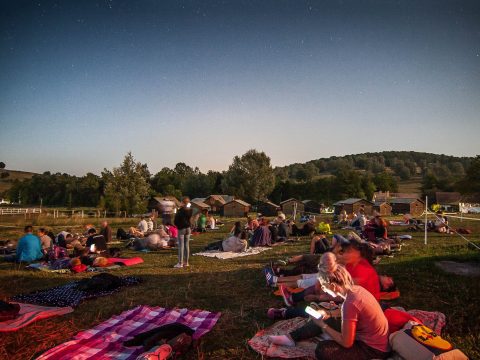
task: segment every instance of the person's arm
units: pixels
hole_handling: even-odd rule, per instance
[[[310,254],[314,254],[315,252],[315,244],[318,239],[320,238],[316,236],[312,238],[310,245]]]
[[[312,318],[312,321],[318,325],[327,334],[336,342],[342,346],[346,348],[352,347],[355,340],[356,325],[356,321],[352,320],[342,320],[341,332],[336,331],[324,322],[323,319],[319,319],[319,320]]]

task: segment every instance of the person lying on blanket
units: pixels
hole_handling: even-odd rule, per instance
[[[224,240],[217,241],[210,244],[205,247],[205,251],[212,250],[217,250],[227,252],[245,252],[248,246],[247,235],[247,231],[239,229],[235,229],[235,234],[231,236]]]
[[[154,232],[143,238],[139,238],[135,239],[133,244],[136,251],[138,251],[146,249],[151,250],[156,250],[170,247],[174,245],[174,239],[170,239],[170,237],[165,230],[163,225],[160,225],[158,229]]]
[[[318,277],[319,285],[323,291],[333,297],[338,297],[344,300],[340,310],[329,312],[319,309],[320,318],[316,319],[313,317],[303,326],[286,335],[272,335],[268,337],[273,344],[287,346],[295,346],[296,342],[318,336],[324,333],[329,336],[330,340],[320,341],[316,347],[315,354],[317,359],[344,359],[349,360],[386,359],[390,351],[388,339],[388,322],[378,302],[369,291],[360,286],[355,285],[350,274],[345,267],[337,262],[335,256],[330,253],[326,253],[319,269]],[[336,325],[331,320],[335,317],[340,317],[341,323],[339,330],[335,329]]]

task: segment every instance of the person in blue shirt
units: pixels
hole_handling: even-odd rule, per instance
[[[33,227],[29,225],[24,228],[25,235],[18,241],[16,249],[16,262],[30,262],[42,259],[43,255],[41,247],[41,243],[39,238],[33,234]]]

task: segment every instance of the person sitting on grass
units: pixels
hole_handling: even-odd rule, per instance
[[[380,216],[375,216],[372,221],[371,221],[364,226],[364,232],[363,230],[364,237],[370,241],[374,242],[378,239],[388,239],[387,232],[387,224],[385,220]]]
[[[289,232],[289,228],[285,221],[285,214],[281,213],[279,213],[276,219],[277,226],[278,228],[277,235],[278,237],[278,241],[281,242],[288,240]]]
[[[316,359],[350,359],[354,360],[381,359],[386,359],[390,351],[388,339],[388,322],[378,302],[369,291],[360,286],[355,285],[350,274],[344,266],[338,264],[332,253],[327,253],[322,256],[330,258],[322,261],[322,265],[319,269],[318,277],[319,285],[323,291],[333,297],[338,297],[344,299],[340,311],[330,312],[321,309],[317,310],[321,315],[320,319],[311,318],[305,325],[285,335],[268,336],[273,344],[285,346],[295,346],[296,342],[317,336],[324,333],[331,339],[319,342],[315,351]],[[335,329],[329,319],[339,316],[341,321],[340,329]]]
[[[315,232],[315,222],[313,218],[309,218],[309,219],[304,225],[301,229],[296,224],[292,223],[292,236],[300,237],[301,236],[310,236],[314,234]]]
[[[260,223],[255,220],[252,223],[252,224],[254,231],[250,241],[250,245],[253,247],[262,246],[270,246],[272,245],[271,238],[271,233],[268,226],[268,222],[266,225],[262,218]]]
[[[103,235],[98,235],[95,228],[90,228],[88,231],[88,235],[89,235],[85,245],[86,248],[89,249],[90,253],[95,253],[99,254],[107,251],[108,247],[105,239]]]
[[[16,257],[11,259],[20,262],[31,262],[35,261],[40,260],[44,257],[44,253],[42,252],[42,248],[41,243],[39,238],[33,234],[33,227],[30,225],[26,225],[24,229],[25,235],[19,239],[16,249]]]
[[[170,240],[170,236],[166,232],[163,225],[160,225],[158,229],[154,232],[150,234],[143,238],[138,238],[134,240],[133,245],[136,251],[146,250],[152,250],[165,249],[170,247],[175,242]]]
[[[47,254],[48,250],[53,246],[53,240],[47,234],[47,232],[45,228],[39,228],[37,232],[37,234],[41,242],[42,252],[45,254]]]

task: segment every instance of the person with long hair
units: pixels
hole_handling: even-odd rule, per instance
[[[320,319],[311,318],[305,325],[288,334],[268,337],[272,343],[285,346],[294,346],[296,342],[317,336],[323,333],[327,334],[332,340],[320,341],[315,349],[316,359],[350,359],[354,360],[371,359],[387,359],[390,350],[388,340],[388,322],[378,302],[371,293],[361,286],[355,285],[350,274],[344,266],[337,263],[334,253],[326,253],[322,256],[318,276],[318,281],[323,291],[333,297],[338,297],[344,300],[339,311],[329,313],[318,308]],[[330,326],[328,318],[340,316],[341,324],[339,331]]]

